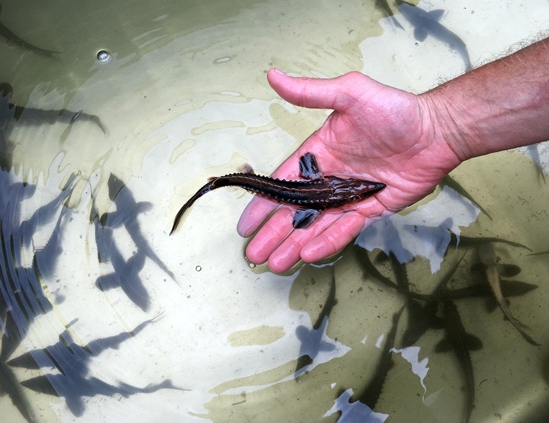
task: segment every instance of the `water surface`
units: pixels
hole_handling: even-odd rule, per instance
[[[464,329],[482,341],[482,349],[470,352],[475,390],[471,421],[522,421],[548,415],[544,392],[547,388],[547,254],[547,249],[547,145],[475,159],[461,166],[451,175],[469,194],[474,203],[445,185],[410,210],[371,228],[329,263],[297,267],[290,275],[273,275],[263,265],[252,269],[242,253],[246,242],[236,235],[235,224],[250,195],[237,190],[220,190],[199,200],[175,235],[168,237],[174,215],[183,202],[211,176],[232,172],[250,162],[257,172],[268,174],[326,119],[327,111],[298,109],[284,102],[269,88],[264,74],[273,65],[291,74],[331,77],[357,69],[385,83],[418,93],[493,57],[548,27],[549,7],[543,0],[517,4],[436,1],[420,3],[411,11],[434,18],[425,28],[390,1],[386,9],[372,1],[332,2],[184,1],[75,4],[64,2],[3,1],[0,23],[27,42],[55,53],[44,55],[12,43],[0,43],[0,80],[10,85],[0,101],[2,156],[0,298],[2,329],[0,404],[13,421],[257,421],[407,421],[411,413],[423,422],[464,421],[468,389],[455,353],[435,353],[436,345],[445,337],[444,330],[430,327],[408,345],[409,329],[417,329],[407,298],[364,269],[364,260],[370,260],[382,276],[401,281],[405,274],[411,290],[429,294],[461,259],[447,286],[454,289],[477,281],[471,268],[478,260],[475,247],[455,247],[447,229],[469,238],[496,237],[525,245],[531,250],[502,243],[493,245],[501,262],[520,266],[521,273],[511,278],[538,286],[536,290],[511,298],[510,307],[541,347],[526,343],[498,309],[488,312],[485,297],[455,300]],[[397,262],[386,259],[381,251],[399,253]],[[108,52],[111,60],[99,61],[98,51]]]

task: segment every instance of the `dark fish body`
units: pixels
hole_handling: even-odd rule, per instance
[[[12,31],[0,22],[0,36],[6,39],[8,44],[12,44],[17,46],[21,48],[47,57],[51,57],[59,52],[43,49],[25,41],[18,36]]]
[[[275,179],[253,174],[235,174],[218,177],[213,180],[200,189],[187,204],[201,196],[214,189],[229,186],[237,186],[281,203],[305,207],[317,210],[323,210],[327,208],[336,208],[352,202],[361,200],[368,197],[381,189],[384,185],[365,181],[350,179],[343,179],[332,176],[328,176],[321,180],[305,181],[295,181]]]
[[[429,294],[423,294],[411,291],[398,290],[410,298],[428,301],[454,300],[479,297],[493,297],[493,290],[485,283],[477,283],[472,285],[461,288],[451,289],[446,289],[439,293]],[[505,297],[520,296],[525,294],[532,290],[536,289],[539,286],[519,281],[500,280],[500,282],[502,293]]]
[[[98,126],[103,133],[106,134],[107,130],[98,116],[85,113],[82,110],[77,112],[65,109],[55,110],[47,110],[24,107],[9,103],[9,107],[13,110],[13,119],[21,124],[28,126],[37,126],[45,123],[52,124],[59,122],[71,125],[78,120],[91,122]]]
[[[357,396],[356,400],[357,400],[374,410],[379,399],[388,374],[391,369],[395,365],[392,357],[398,325],[400,317],[405,307],[404,306],[401,310],[393,315],[392,323],[392,327],[388,333],[383,351],[376,366],[376,371],[372,378],[361,393]]]
[[[448,175],[446,175],[440,183],[440,185],[445,185],[451,188],[459,194],[467,199],[477,206],[481,211],[483,213],[491,220],[493,220],[488,212],[476,201],[473,198],[457,181]]]
[[[392,21],[395,25],[401,29],[405,29],[402,26],[394,16],[394,12],[393,11],[386,0],[375,0],[375,6],[382,10]]]
[[[459,238],[453,231],[449,230],[451,237],[451,244],[461,247],[473,247],[488,243],[503,243],[515,247],[527,249],[528,251],[532,251],[530,248],[520,243],[495,237],[468,237],[460,235],[459,234]]]
[[[482,342],[476,337],[466,332],[455,304],[451,301],[446,300],[441,302],[443,318],[445,323],[445,328],[446,338],[438,344],[435,350],[437,352],[444,352],[449,350],[453,350],[459,362],[466,381],[467,405],[466,413],[464,421],[469,422],[474,404],[475,389],[473,369],[470,354],[470,350],[479,350],[482,346]]]
[[[48,110],[32,108],[18,105],[11,102],[11,98],[13,94],[13,87],[8,82],[0,82],[0,130],[8,131],[15,123],[26,126],[36,126],[44,124],[54,124],[57,122],[65,123],[70,125],[78,120],[91,122],[95,124],[106,134],[107,130],[98,116],[85,113],[81,110],[77,112],[65,109],[55,110]]]
[[[296,206],[300,208],[296,213],[293,224],[295,228],[304,228],[310,225],[320,212],[327,209],[340,207],[344,205],[360,201],[376,193],[384,188],[386,184],[351,178],[345,179],[334,176],[322,176],[318,169],[315,158],[310,152],[300,158],[300,176],[307,180],[284,180],[272,178],[251,173],[236,173],[214,178],[195,193],[182,207],[177,214],[170,235],[174,231],[184,213],[198,198],[215,189],[230,186],[237,186],[280,203]]]

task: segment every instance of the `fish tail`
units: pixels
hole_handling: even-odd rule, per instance
[[[541,346],[535,340],[525,331],[529,329],[529,327],[521,322],[512,314],[504,300],[497,302],[503,312],[505,316],[517,330],[522,337],[530,344],[536,346]]]
[[[214,186],[214,185],[215,179],[205,185],[196,193],[181,207],[176,216],[171,230],[169,236],[174,232],[186,210],[191,207],[194,202],[203,195],[218,187]]]

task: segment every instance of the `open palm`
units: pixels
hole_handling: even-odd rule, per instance
[[[307,152],[314,153],[323,174],[357,178],[386,183],[386,188],[368,199],[336,209],[325,211],[308,229],[294,229],[292,225],[293,209],[289,207],[280,207],[259,230],[247,247],[246,256],[254,263],[268,262],[270,268],[276,272],[286,271],[300,260],[314,262],[334,254],[351,241],[372,221],[405,208],[427,195],[446,174],[459,164],[460,160],[448,145],[435,124],[437,111],[420,96],[383,85],[356,71],[334,79],[293,78],[273,69],[267,76],[271,86],[286,100],[299,106],[334,110],[319,130],[312,135],[273,173],[274,177],[285,179],[299,179],[299,158]],[[238,225],[239,234],[246,237],[252,235],[279,204],[256,196],[244,211]]]

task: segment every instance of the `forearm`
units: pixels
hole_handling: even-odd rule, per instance
[[[549,39],[535,43],[509,56],[483,66],[444,84],[419,96],[425,111],[426,120],[433,126],[428,130],[436,136],[445,140],[461,161],[493,152],[535,143],[549,139]]]

